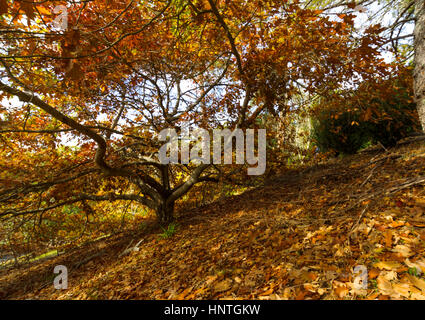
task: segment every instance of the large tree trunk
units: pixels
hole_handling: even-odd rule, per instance
[[[173,212],[174,214],[174,202],[172,202],[164,200],[158,207],[156,211],[156,213],[158,220],[161,225],[167,225],[171,222],[173,221],[174,217]]]
[[[415,30],[415,41],[414,45],[415,51],[415,64],[414,81],[415,99],[417,104],[417,108],[419,116],[423,131],[425,132],[425,0],[415,0],[415,15],[416,19]]]

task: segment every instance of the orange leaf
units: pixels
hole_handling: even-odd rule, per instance
[[[371,279],[375,279],[380,273],[381,272],[377,269],[374,268],[370,270],[368,274],[369,278]]]
[[[335,289],[335,293],[339,298],[343,298],[348,294],[349,290],[344,286],[340,286],[336,288]]]
[[[38,10],[40,14],[47,15],[51,15],[51,12],[47,9],[43,7],[37,7],[37,11]]]
[[[386,247],[391,247],[392,245],[392,231],[388,229],[387,231],[386,229],[385,236],[385,243]]]
[[[259,294],[262,296],[267,296],[273,293],[274,291],[274,289],[272,288],[268,290],[263,293]]]
[[[393,221],[390,225],[391,228],[397,228],[401,226],[404,226],[405,224],[405,223],[401,221],[395,222],[397,221]]]

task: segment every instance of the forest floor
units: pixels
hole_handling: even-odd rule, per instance
[[[177,232],[167,234],[153,224],[138,233],[123,234],[98,241],[51,259],[24,267],[0,271],[0,298],[19,299],[425,299],[425,162],[425,143],[420,141],[398,146],[388,151],[371,151],[328,161],[324,164],[292,170],[269,180],[261,187],[179,214]],[[68,290],[56,290],[53,286],[53,268],[57,265],[68,266],[69,277]],[[364,286],[358,279],[368,280]],[[128,250],[137,244],[138,249]]]

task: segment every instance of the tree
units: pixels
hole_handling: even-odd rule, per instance
[[[155,137],[164,128],[182,129],[200,127],[210,130],[216,128],[255,128],[255,120],[262,114],[290,113],[295,107],[292,98],[300,93],[323,94],[344,85],[353,85],[376,75],[386,76],[389,68],[379,57],[380,27],[371,25],[360,38],[353,35],[353,14],[340,14],[338,20],[331,20],[319,10],[304,9],[299,3],[291,1],[221,1],[181,0],[125,2],[101,0],[77,3],[67,1],[67,29],[57,30],[55,1],[31,2],[1,0],[0,4],[2,45],[0,60],[2,66],[0,88],[2,99],[19,99],[22,103],[1,107],[2,130],[0,138],[2,142],[0,165],[2,169],[0,198],[2,218],[41,216],[46,212],[71,204],[79,204],[85,210],[91,203],[101,201],[134,201],[155,211],[160,222],[165,224],[172,220],[175,202],[198,183],[219,180],[224,174],[219,166],[192,163],[185,165],[160,163],[157,156],[159,144]],[[67,139],[72,139],[73,145],[63,143]]]
[[[417,107],[418,112],[423,131],[425,132],[425,5],[424,1],[416,0],[415,3],[415,15],[416,19],[415,30],[415,41],[414,45],[415,49],[415,65],[414,82],[415,96]]]

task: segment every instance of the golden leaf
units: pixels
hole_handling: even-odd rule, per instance
[[[381,270],[385,269],[386,270],[391,270],[400,268],[402,266],[399,262],[393,261],[380,261],[373,266]]]
[[[407,274],[407,277],[413,285],[419,289],[423,292],[425,293],[425,281],[421,279],[415,277],[411,275]]]
[[[231,281],[229,278],[218,283],[214,286],[214,291],[219,292],[224,292],[230,289],[231,287]]]

